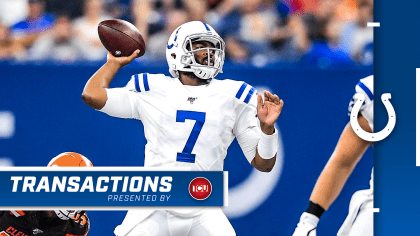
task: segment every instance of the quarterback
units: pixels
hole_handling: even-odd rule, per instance
[[[131,63],[138,55],[138,50],[128,57],[113,57],[109,52],[106,63],[88,81],[83,91],[82,98],[86,104],[111,116],[136,119],[142,121],[147,142],[145,149],[145,167],[185,167],[195,171],[222,171],[228,147],[236,137],[245,156],[252,166],[263,172],[270,172],[275,163],[278,146],[278,131],[273,127],[282,110],[283,102],[278,96],[264,90],[264,102],[261,94],[257,94],[256,90],[246,83],[239,81],[215,79],[216,75],[222,72],[225,56],[225,44],[223,40],[211,26],[203,22],[193,21],[179,26],[169,38],[166,50],[166,56],[171,77],[160,74],[143,73],[134,75],[124,88],[109,88],[110,83],[119,69],[125,65]],[[164,236],[171,235],[207,236],[214,235],[235,235],[235,231],[220,208],[177,208],[158,210],[148,209],[128,211],[127,215],[122,224],[117,227],[114,232],[117,236],[128,235],[160,235]]]
[[[355,134],[349,122],[344,129],[333,153],[318,179],[311,195],[309,204],[307,209],[302,215],[293,235],[294,236],[316,236],[316,228],[321,215],[326,211],[339,195],[345,183],[360,159],[371,143],[362,139]],[[349,213],[342,226],[337,234],[339,236],[373,236],[373,168],[370,183],[370,189],[357,191],[352,197],[349,208]],[[360,80],[356,87],[356,93],[361,93],[365,95],[365,102],[360,109],[358,117],[358,122],[362,129],[368,132],[373,132],[373,75]],[[349,104],[349,115],[354,104],[354,99]]]

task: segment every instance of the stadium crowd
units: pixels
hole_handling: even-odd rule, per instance
[[[103,62],[106,57],[106,51],[99,39],[97,31],[98,22],[108,19],[117,18],[132,22],[141,32],[146,42],[147,52],[139,61],[153,62],[158,61],[165,61],[165,52],[167,40],[171,32],[182,23],[193,20],[205,21],[214,27],[225,40],[227,61],[234,64],[244,64],[259,67],[279,63],[305,63],[327,68],[339,65],[373,65],[373,28],[367,28],[367,22],[373,21],[373,0],[199,0],[1,0],[0,5],[0,61],[11,61],[19,63],[38,62],[53,62],[64,64],[87,62]]]

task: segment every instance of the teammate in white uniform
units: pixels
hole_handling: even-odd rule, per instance
[[[371,143],[362,139],[355,134],[349,122],[344,129],[333,153],[317,181],[310,198],[310,202],[307,210],[302,215],[293,236],[316,236],[316,227],[321,216],[330,206],[339,195],[345,183],[356,165]],[[352,197],[349,208],[349,214],[337,234],[339,236],[373,236],[373,168],[370,184],[370,189],[357,191]],[[356,87],[356,93],[361,93],[365,95],[365,102],[362,106],[359,112],[358,121],[361,128],[368,132],[373,132],[373,75],[360,80]],[[349,115],[354,105],[354,99],[349,104]]]
[[[129,57],[117,58],[108,53],[108,60],[88,81],[83,92],[82,97],[86,104],[96,109],[116,117],[137,119],[143,122],[145,135],[147,142],[145,150],[145,167],[187,167],[192,170],[211,171],[222,171],[228,147],[236,137],[248,161],[258,170],[266,172],[270,171],[275,163],[278,146],[278,134],[274,126],[283,106],[283,100],[264,90],[264,103],[261,94],[257,94],[253,87],[243,82],[228,80],[218,80],[214,77],[223,70],[225,43],[211,26],[199,21],[185,23],[177,28],[169,38],[166,53],[170,72],[173,77],[169,77],[162,74],[151,74],[145,73],[134,75],[124,88],[107,88],[119,69],[132,61],[138,54],[138,50]],[[128,211],[126,218],[113,232],[117,235],[139,235],[162,236],[175,235],[184,236],[235,235],[235,231],[220,208],[203,209],[191,208],[175,208],[164,210],[145,209]]]

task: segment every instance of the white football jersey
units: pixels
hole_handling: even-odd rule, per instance
[[[124,118],[132,118],[142,121],[147,142],[145,149],[145,167],[188,167],[192,170],[207,171],[222,171],[228,148],[236,136],[249,162],[251,162],[256,153],[249,150],[255,149],[259,140],[261,133],[257,116],[257,98],[256,91],[252,86],[240,81],[212,79],[209,84],[200,86],[191,86],[183,85],[178,79],[159,74],[135,74],[124,88],[107,89],[108,100],[102,111],[112,116]],[[247,137],[247,142],[243,141],[243,137]],[[251,143],[248,138],[253,137]]]
[[[361,79],[355,87],[356,93],[361,93],[365,95],[365,100],[360,109],[360,114],[368,121],[369,125],[373,132],[373,87],[374,79],[373,75],[372,75],[365,78]],[[351,101],[350,100],[349,111],[349,116],[351,113],[351,111],[355,103],[354,100],[354,95]],[[370,188],[373,193],[373,167],[372,170],[370,184]]]

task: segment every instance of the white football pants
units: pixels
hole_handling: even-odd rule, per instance
[[[226,216],[220,208],[211,208],[202,210],[199,214],[192,217],[187,217],[174,214],[164,210],[157,210],[133,226],[129,224],[124,224],[124,222],[132,221],[127,217],[136,217],[133,215],[127,214],[122,225],[118,226],[114,232],[118,236],[126,235],[127,236],[235,236],[236,234],[232,226]]]

